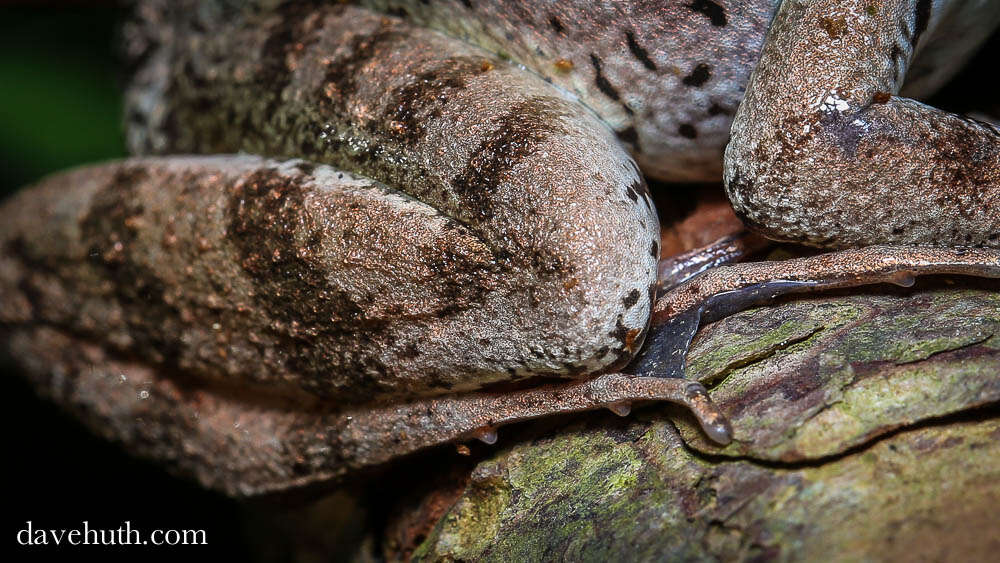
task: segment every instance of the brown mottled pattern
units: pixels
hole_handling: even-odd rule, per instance
[[[423,358],[404,353],[409,344],[421,342],[419,327],[454,324],[506,282],[498,281],[494,255],[465,228],[413,201],[395,196],[385,187],[336,172],[322,166],[316,169],[323,184],[288,165],[276,171],[275,164],[252,157],[137,161],[76,172],[4,207],[33,213],[11,222],[2,231],[6,258],[3,294],[24,297],[28,310],[5,321],[49,324],[109,344],[113,349],[209,379],[263,383],[294,396],[303,388],[315,396],[365,397],[399,385],[406,371],[449,371],[435,359],[434,344],[421,346]],[[40,207],[65,190],[79,198],[78,211],[68,217]],[[357,244],[357,240],[395,239],[398,229],[413,237],[411,244],[376,248]],[[391,360],[397,354],[410,357],[401,363]],[[462,364],[478,361],[468,356]],[[512,283],[520,280],[508,271]]]
[[[286,51],[271,40],[290,26],[281,12],[221,23],[225,31],[186,29],[199,51],[173,50],[162,71],[173,86],[146,120],[151,126],[145,136],[156,140],[156,152],[227,152],[237,150],[280,156],[299,156],[364,173],[422,200],[473,228],[505,256],[520,257],[543,252],[518,234],[534,223],[549,224],[540,211],[552,194],[553,182],[604,192],[604,182],[619,174],[636,177],[621,182],[623,194],[640,182],[637,171],[594,120],[539,79],[526,74],[487,53],[389,18],[339,6],[317,9],[309,20],[316,35],[299,35],[293,69],[272,70],[273,50]],[[591,137],[610,150],[595,161],[572,163],[562,146],[564,138],[578,135],[582,128],[589,129],[575,146],[586,147]],[[563,163],[558,178],[545,178],[526,170],[538,153],[548,153],[548,164]],[[649,208],[641,210],[646,226],[638,230],[655,229]],[[252,57],[230,51],[233,40],[239,41]],[[268,100],[284,98],[283,107],[271,112]],[[184,135],[173,135],[175,121],[185,123]],[[279,78],[270,81],[261,77],[263,72],[277,72]],[[209,113],[202,110],[206,104],[216,108]],[[465,162],[464,171],[451,171]],[[191,25],[181,18],[177,26]]]
[[[0,208],[0,326],[4,344],[39,388],[99,432],[229,494],[257,494],[329,479],[435,444],[475,436],[492,439],[495,425],[553,413],[608,407],[620,412],[634,400],[671,400],[688,406],[711,439],[726,444],[732,433],[700,384],[658,375],[682,375],[684,352],[702,314],[708,320],[777,293],[887,281],[907,286],[919,272],[1000,276],[996,251],[879,247],[787,262],[713,270],[668,293],[657,305],[653,337],[664,344],[647,350],[635,376],[608,372],[579,382],[537,386],[533,376],[588,377],[623,366],[644,343],[655,289],[658,222],[645,183],[617,141],[630,144],[650,173],[673,179],[710,179],[718,175],[719,151],[775,2],[683,2],[373,2],[393,17],[339,4],[292,2],[274,4],[148,0],[126,32],[139,67],[128,97],[129,145],[140,154],[239,152],[310,160],[282,162],[254,156],[141,158],[84,169],[46,180]],[[747,222],[776,236],[830,245],[889,240],[997,246],[997,130],[885,94],[897,90],[908,61],[944,16],[928,0],[865,3],[867,17],[851,18],[842,11],[858,4],[786,1],[736,125],[729,188]],[[872,194],[896,212],[870,218]],[[463,43],[396,18],[434,24]],[[899,208],[927,205],[901,223]],[[957,41],[953,58],[964,57],[971,41]],[[945,74],[934,71],[921,82],[929,88]],[[860,194],[843,208],[845,186]],[[352,176],[325,164],[366,174],[375,180]],[[799,189],[810,181],[835,191]],[[854,236],[875,224],[873,239]],[[918,220],[938,212],[937,224]]]
[[[393,13],[510,58],[576,96],[614,130],[618,131],[647,175],[673,181],[713,181],[721,177],[721,155],[729,133],[731,116],[711,111],[713,107],[737,107],[751,67],[762,46],[764,34],[778,2],[769,0],[754,2],[727,0],[688,2],[667,1],[619,2],[596,2],[581,0],[502,0],[465,3],[460,0],[417,1],[413,0],[364,0],[361,4],[388,13]],[[699,130],[696,137],[685,134],[682,123]],[[711,80],[704,72],[711,66]]]
[[[733,138],[725,153],[728,193],[736,211],[747,223],[768,237],[827,247],[845,247],[890,243],[930,246],[975,246],[1000,247],[1000,133],[995,128],[897,96],[903,72],[898,61],[903,54],[912,57],[912,44],[928,26],[929,2],[916,1],[823,1],[785,3],[770,31],[769,39],[734,123]],[[991,4],[991,9],[977,11],[986,26],[1000,21],[1000,4]]]
[[[208,378],[238,377],[353,402],[379,395],[411,395],[468,389],[516,375],[583,375],[627,360],[648,321],[656,258],[647,251],[659,228],[655,217],[636,168],[603,126],[542,81],[480,51],[392,19],[341,6],[231,14],[213,28],[180,7],[164,7],[164,18],[188,39],[171,45],[145,69],[170,86],[147,97],[139,148],[171,152],[251,151],[282,156],[301,155],[360,171],[390,183],[401,192],[372,184],[361,199],[349,200],[317,189],[333,172],[307,163],[257,170],[242,160],[168,161],[139,164],[159,171],[142,186],[142,193],[185,191],[190,205],[203,206],[206,195],[190,186],[215,186],[231,193],[207,221],[226,231],[203,237],[210,247],[225,247],[226,275],[215,285],[247,284],[244,299],[171,275],[179,266],[144,262],[163,255],[151,247],[119,249],[163,279],[127,270],[151,303],[165,303],[164,313],[149,317],[164,326],[155,343],[124,339],[120,349],[170,357],[184,369]],[[213,321],[216,309],[253,310],[259,317],[232,325]],[[135,225],[171,230],[167,211],[145,211]],[[113,205],[124,208],[150,198],[123,191]],[[205,325],[242,334],[213,341]],[[136,306],[133,333],[156,330],[144,325]],[[200,234],[168,233],[181,246]],[[217,268],[215,262],[192,259],[186,267]],[[626,297],[638,291],[644,298],[625,306]],[[94,182],[113,170],[94,170]],[[232,52],[233,40],[245,48]]]

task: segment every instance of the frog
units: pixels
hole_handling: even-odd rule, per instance
[[[0,325],[5,349],[38,389],[100,435],[203,485],[234,496],[256,496],[334,482],[428,448],[472,438],[495,444],[500,424],[604,407],[624,417],[635,403],[669,401],[686,406],[708,437],[722,447],[736,434],[701,383],[684,378],[686,352],[699,325],[784,294],[883,283],[908,286],[922,273],[1000,278],[1000,133],[989,123],[946,113],[911,99],[937,89],[1000,22],[1000,5],[986,1],[878,0],[698,0],[681,2],[367,1],[352,3],[263,1],[246,3],[145,0],[122,34],[136,72],[126,95],[126,139],[135,157],[58,174],[13,196],[0,210]],[[750,228],[771,239],[815,246],[832,252],[784,261],[732,263],[701,271],[672,288],[660,283],[660,225],[646,177],[669,182],[722,181],[736,213]]]

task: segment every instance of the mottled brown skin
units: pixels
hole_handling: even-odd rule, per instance
[[[786,1],[777,15],[733,127],[733,138],[725,154],[727,190],[735,209],[747,224],[770,238],[827,247],[851,247],[885,243],[944,246],[1000,247],[1000,131],[991,125],[947,113],[898,95],[914,52],[921,47],[920,38],[946,17],[980,18],[987,28],[1000,19],[1000,9],[994,4],[986,10],[926,0]]]
[[[746,81],[761,48],[764,35],[778,4],[777,0],[743,1],[728,0],[609,2],[546,0],[500,0],[492,2],[384,0],[363,0],[362,4],[387,13],[395,14],[510,58],[570,93],[601,118],[630,151],[646,175],[673,182],[717,181],[721,174],[722,152],[728,139],[731,120],[739,104]]]
[[[623,365],[642,341],[651,302],[659,240],[657,218],[639,170],[606,129],[582,108],[565,100],[542,79],[519,71],[488,53],[395,19],[340,5],[306,9],[294,6],[271,13],[227,18],[210,28],[198,28],[182,10],[169,9],[148,25],[184,33],[188,43],[154,51],[129,96],[153,96],[151,84],[169,84],[149,107],[133,101],[132,145],[138,152],[223,153],[241,150],[282,157],[297,156],[366,174],[409,196],[413,206],[449,217],[475,238],[477,247],[447,253],[442,248],[437,271],[393,276],[371,269],[372,280],[345,289],[366,317],[396,317],[411,330],[368,342],[370,348],[397,352],[346,373],[349,378],[361,371],[374,382],[354,395],[367,398],[381,394],[425,394],[468,389],[511,377],[579,374]],[[355,253],[371,246],[373,263],[396,263],[393,236],[369,236],[367,223],[346,246]],[[445,318],[435,325],[382,301],[402,299],[434,303]],[[435,277],[452,280],[453,295],[419,289]],[[386,228],[398,236],[424,241],[409,223]],[[355,277],[356,272],[330,264],[326,269],[332,277]],[[232,53],[233,41],[244,46],[252,56]],[[578,311],[572,320],[564,311]]]
[[[774,5],[770,2],[622,3],[598,7],[576,2],[533,11],[514,0],[479,7],[458,1],[465,16],[441,28],[487,49],[449,39],[398,19],[340,5],[285,4],[266,11],[217,3],[146,2],[125,37],[141,68],[128,95],[129,144],[137,154],[253,152],[289,161],[250,156],[138,158],[58,175],[6,202],[0,212],[0,327],[7,350],[39,388],[100,433],[207,485],[235,495],[260,494],[334,479],[429,446],[472,437],[494,442],[496,425],[533,417],[603,407],[625,415],[634,401],[669,400],[689,406],[710,438],[724,444],[732,433],[700,384],[683,380],[683,359],[697,324],[788,292],[888,282],[907,285],[917,273],[946,273],[1000,277],[993,203],[997,196],[995,131],[892,97],[919,37],[947,13],[928,1],[840,3],[874,12],[878,26],[856,28],[832,3],[813,14],[786,0],[736,124],[727,162],[728,187],[738,212],[771,237],[836,247],[865,243],[932,244],[946,247],[881,246],[792,261],[712,269],[664,294],[653,308],[660,246],[657,218],[644,182],[621,142],[658,177],[705,178],[718,173],[720,147],[685,112],[703,112],[707,131],[727,122]],[[874,105],[916,111],[918,158],[903,158],[911,146],[885,141],[910,135],[910,121],[882,115],[877,137],[853,136],[842,119],[858,117],[850,97],[803,109],[815,85],[839,80],[809,42],[820,32],[839,48],[858,44],[894,63],[868,68],[867,58],[846,57],[831,69],[875,82]],[[810,189],[851,184],[889,197],[903,185],[913,197],[935,192],[946,208],[941,218],[927,210],[918,228],[900,229],[884,214],[857,224],[829,198],[822,204],[840,214],[832,226],[810,199]],[[697,49],[684,51],[686,72],[672,72],[662,43],[697,45],[705,29],[730,32],[703,36],[718,60],[700,61]],[[798,207],[742,205],[786,186],[768,183],[782,173],[797,190]],[[371,3],[420,23],[449,3]],[[750,251],[726,242],[682,264],[685,271]],[[818,128],[796,151],[786,139],[805,123]],[[900,157],[893,170],[878,167],[877,149]],[[655,102],[660,85],[664,87],[690,104]],[[932,86],[947,74],[931,69],[921,81]],[[539,386],[534,377],[576,378]],[[502,35],[511,44],[501,57],[495,42]],[[911,48],[891,48],[908,31]],[[510,57],[536,71],[527,74],[505,60]],[[485,14],[480,33],[463,32]],[[874,227],[877,238],[851,238]],[[971,47],[959,41],[957,59]],[[730,96],[724,108],[712,95]]]

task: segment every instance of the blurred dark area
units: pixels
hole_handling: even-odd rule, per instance
[[[30,520],[40,528],[78,528],[85,519],[92,528],[116,528],[128,520],[133,528],[148,531],[155,528],[206,529],[209,546],[185,547],[183,552],[199,558],[219,553],[233,559],[253,559],[250,546],[263,538],[247,538],[246,515],[240,504],[168,476],[154,465],[131,458],[115,446],[96,439],[53,406],[36,398],[29,385],[18,377],[7,362],[2,379],[8,466],[8,501],[5,508],[7,541]],[[48,174],[76,166],[125,156],[121,127],[121,91],[127,79],[117,45],[119,26],[127,13],[115,4],[88,4],[84,2],[0,5],[0,194],[7,194]],[[1000,35],[996,34],[965,73],[931,102],[956,111],[977,110],[999,115],[1000,105],[996,91],[984,85],[981,69],[995,68],[1000,49]],[[20,556],[94,552],[93,547],[47,547],[17,548]],[[130,558],[177,554],[177,549],[150,547],[116,548],[113,552]]]
[[[119,157],[125,154],[120,125],[122,77],[116,48],[117,28],[124,14],[122,10],[112,5],[95,7],[10,7],[0,8],[0,107],[0,154],[3,164],[0,180],[4,193],[54,171],[85,163]]]
[[[250,557],[241,508],[232,500],[206,492],[192,484],[174,479],[152,464],[133,459],[116,446],[97,439],[54,406],[39,400],[27,383],[19,378],[7,361],[3,366],[3,390],[8,468],[4,534],[10,542],[29,519],[36,528],[80,528],[85,519],[91,528],[117,528],[130,520],[132,528],[148,533],[154,529],[205,529],[209,545],[177,547],[18,546],[16,559],[72,554],[117,555],[128,559],[176,556],[181,550],[196,557],[223,555],[242,560]],[[121,124],[121,93],[125,78],[118,44],[118,29],[127,12],[111,3],[95,5],[83,3],[0,6],[0,193],[7,194],[46,175],[72,167],[125,156]]]

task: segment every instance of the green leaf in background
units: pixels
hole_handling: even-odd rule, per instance
[[[8,193],[47,174],[77,165],[119,157],[125,154],[121,130],[121,66],[117,51],[115,30],[121,21],[121,10],[113,7],[86,8],[8,8],[0,9],[0,193]]]

